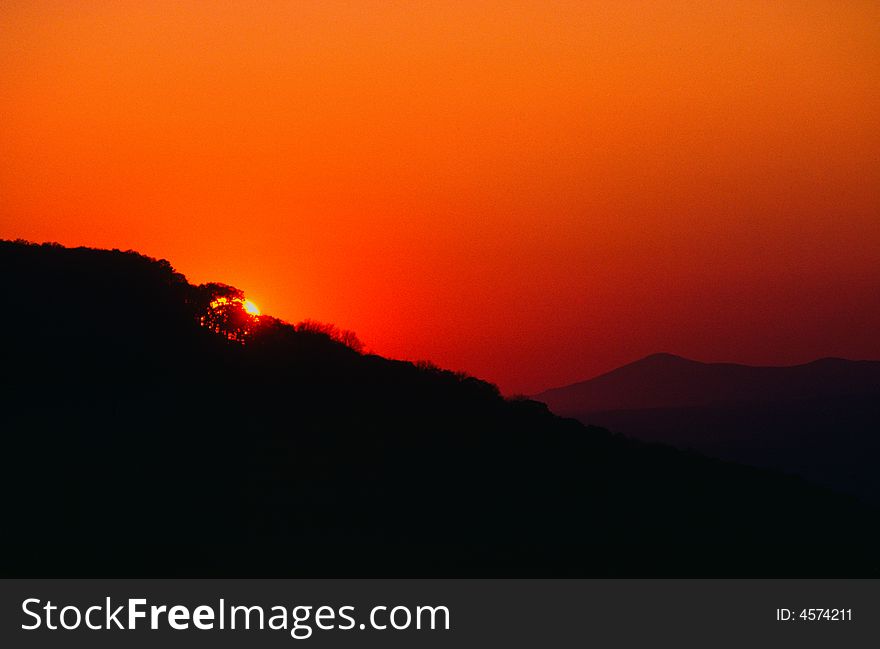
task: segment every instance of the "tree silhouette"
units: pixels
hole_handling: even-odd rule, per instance
[[[229,285],[218,283],[199,284],[195,291],[194,304],[199,322],[202,326],[230,340],[243,343],[253,334],[259,323],[259,316],[252,315],[246,312],[244,304],[245,296],[241,290]]]
[[[356,333],[350,330],[340,328],[335,325],[327,323],[323,323],[308,319],[296,324],[296,331],[303,333],[312,333],[325,336],[359,353],[363,352],[364,346],[356,334]]]

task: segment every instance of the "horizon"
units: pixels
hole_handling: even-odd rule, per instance
[[[587,380],[663,350],[701,361],[787,367],[826,357],[880,359],[880,264],[880,104],[876,5],[818,1],[777,7],[743,0],[719,6],[680,1],[654,4],[489,2],[478,7],[433,2],[415,7],[324,3],[208,6],[194,3],[93,2],[85,9],[54,1],[9,3],[0,12],[0,109],[5,117],[0,133],[0,238],[58,242],[66,246],[130,249],[168,261],[192,283],[219,281],[239,287],[263,312],[294,323],[309,318],[353,330],[378,355],[409,360],[423,359],[496,383],[505,394],[530,394]]]
[[[582,384],[589,383],[594,380],[615,373],[617,370],[637,365],[654,358],[667,358],[687,362],[695,365],[714,366],[731,366],[752,369],[796,369],[824,362],[863,363],[880,363],[880,359],[874,358],[848,358],[833,356],[818,357],[807,361],[790,364],[778,365],[760,365],[744,363],[733,361],[711,361],[692,358],[669,352],[656,352],[646,356],[630,361],[612,369],[573,383],[558,386],[554,386],[531,395],[536,398],[545,393],[561,390]]]
[[[829,361],[838,361],[848,363],[880,363],[880,358],[848,358],[836,356],[827,356],[815,358],[806,361],[779,365],[751,364],[730,360],[710,360],[698,359],[667,351],[657,351],[638,358],[627,361],[613,368],[568,384],[550,386],[531,393],[503,393],[509,397],[522,397],[538,399],[542,394],[560,390],[587,383],[613,373],[621,369],[641,364],[648,360],[661,358],[687,362],[696,365],[717,365],[743,367],[753,369],[792,369]],[[134,250],[121,250],[117,248],[93,248],[86,246],[69,247],[61,246],[67,249],[80,249],[101,252],[118,252],[137,255],[155,261],[165,261],[177,272],[170,260],[162,258],[154,258]],[[251,315],[275,318],[274,314],[262,312],[254,302],[246,296],[241,301],[246,312]],[[0,242],[17,243],[34,246],[57,246],[62,245],[55,241],[34,242],[23,240],[0,239]],[[413,362],[419,362],[427,359],[392,359]],[[358,350],[365,354],[379,354],[373,350]],[[298,323],[279,319],[286,324],[293,325]],[[320,324],[307,318],[305,322]],[[193,283],[184,274],[184,278],[191,284]],[[474,376],[482,380],[489,380],[484,377]],[[326,323],[334,326],[338,323]]]

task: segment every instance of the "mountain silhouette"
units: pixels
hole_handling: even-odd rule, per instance
[[[826,358],[800,365],[784,367],[757,367],[728,363],[703,363],[668,354],[656,354],[584,382],[544,392],[534,398],[548,404],[553,412],[647,441],[666,443],[729,460],[791,473],[876,502],[880,502],[880,438],[877,434],[877,423],[880,419],[880,362]]]
[[[243,312],[241,291],[222,284],[190,285],[169,263],[126,252],[0,241],[0,266],[6,307],[0,321],[3,376],[0,391],[0,427],[4,448],[2,495],[2,574],[9,576],[508,576],[877,576],[878,509],[797,479],[633,440],[553,415],[542,402],[503,398],[492,384],[425,364],[396,361],[360,352],[353,335],[325,325],[288,323]]]
[[[827,358],[801,365],[782,367],[759,367],[730,363],[702,363],[670,354],[655,354],[589,380],[539,393],[535,398],[548,404],[556,411],[568,414],[627,409],[670,408],[768,402],[784,400],[847,396],[880,393],[880,361],[855,361]]]

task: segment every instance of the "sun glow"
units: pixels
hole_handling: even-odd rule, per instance
[[[211,301],[209,305],[210,309],[219,309],[230,304],[238,304],[248,314],[252,316],[260,316],[261,312],[259,308],[252,300],[235,297],[230,299],[231,298],[223,297],[219,297]]]
[[[255,316],[261,315],[261,312],[258,306],[252,301],[246,298],[243,302],[243,307],[246,313]]]

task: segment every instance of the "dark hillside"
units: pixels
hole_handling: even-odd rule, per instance
[[[542,403],[503,399],[491,384],[440,369],[361,354],[314,327],[295,327],[267,317],[251,318],[238,310],[235,289],[220,285],[192,286],[167,263],[129,253],[0,242],[0,274],[4,281],[0,426],[3,442],[3,573],[8,575],[209,576],[602,576],[876,576],[877,512],[802,481],[634,441],[552,415]]]

